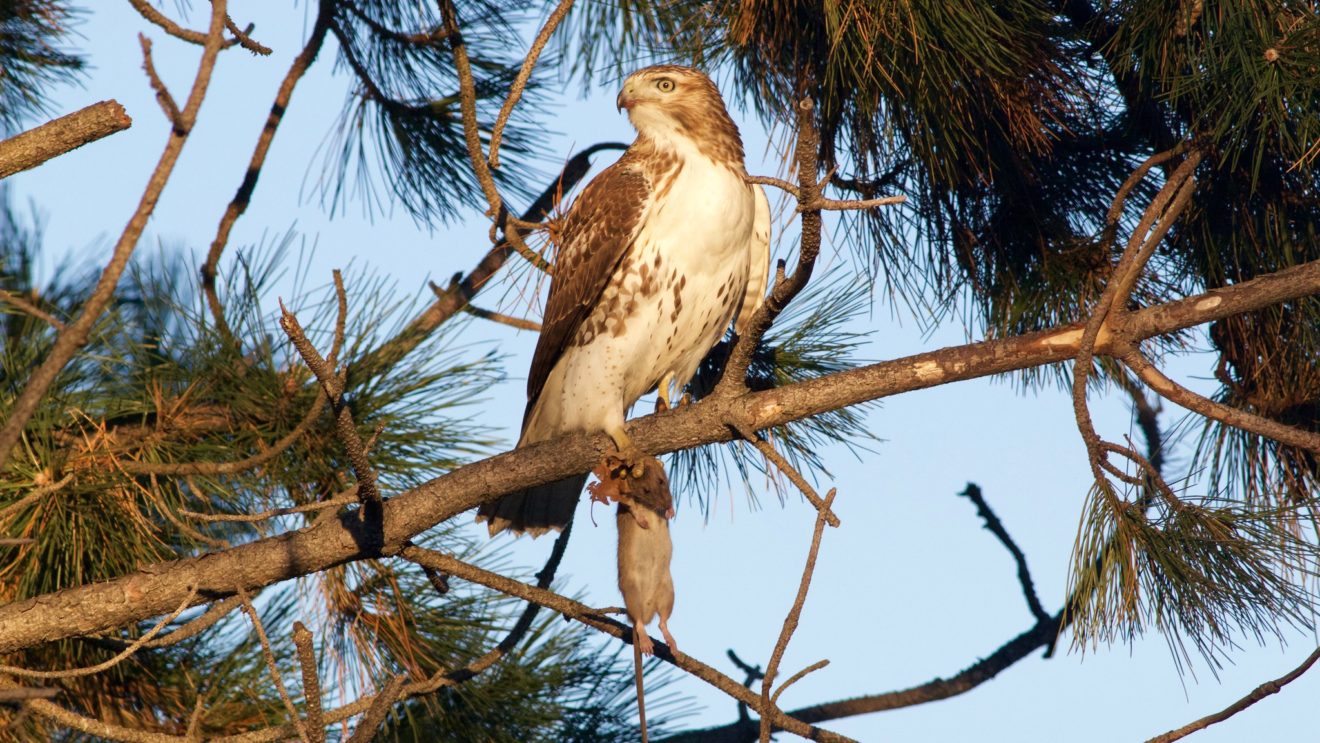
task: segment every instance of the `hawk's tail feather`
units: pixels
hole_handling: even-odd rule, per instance
[[[562,531],[572,518],[580,494],[588,476],[584,474],[505,495],[497,501],[484,503],[480,506],[476,517],[478,522],[487,522],[491,537],[506,529],[516,534],[528,533],[534,538],[551,530]]]

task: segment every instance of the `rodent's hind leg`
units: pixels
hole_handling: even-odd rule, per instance
[[[659,620],[659,627],[671,652],[675,654],[678,650],[676,642],[674,639],[667,626],[667,617],[663,614],[661,614]]]
[[[633,641],[642,654],[647,655],[653,655],[654,651],[653,643],[642,624],[635,622],[633,628]]]

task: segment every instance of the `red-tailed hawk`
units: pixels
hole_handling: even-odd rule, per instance
[[[662,65],[639,70],[627,78],[617,100],[639,134],[621,159],[595,177],[579,196],[561,226],[557,260],[528,381],[528,401],[519,446],[540,442],[571,431],[605,431],[622,451],[631,448],[623,429],[627,410],[645,393],[656,388],[665,404],[685,386],[710,348],[721,339],[733,318],[748,319],[763,300],[768,271],[770,220],[768,202],[761,188],[745,182],[744,153],[740,136],[714,83],[702,72],[682,66]],[[506,528],[536,536],[569,523],[586,474],[508,495],[479,509],[478,521],[488,521],[492,535]]]

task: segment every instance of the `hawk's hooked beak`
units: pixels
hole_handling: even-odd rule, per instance
[[[626,108],[629,109],[637,102],[630,94],[632,85],[625,85],[616,98],[616,110],[620,111]]]

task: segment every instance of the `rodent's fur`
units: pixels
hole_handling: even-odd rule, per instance
[[[653,643],[644,628],[654,616],[659,616],[659,627],[671,652],[676,651],[676,644],[666,624],[674,606],[674,588],[669,568],[672,554],[672,546],[667,515],[640,504],[628,505],[620,501],[617,512],[618,544],[618,583],[633,630],[635,674],[643,743],[647,741],[642,672],[642,654],[653,655]]]

